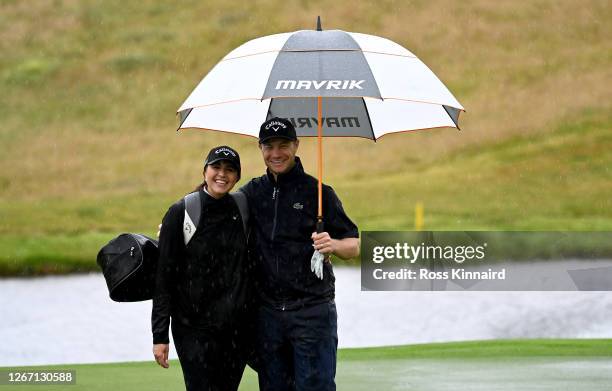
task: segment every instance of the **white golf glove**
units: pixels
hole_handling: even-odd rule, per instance
[[[317,250],[315,250],[312,256],[311,261],[311,271],[314,272],[317,277],[322,280],[323,278],[323,265],[325,257]]]

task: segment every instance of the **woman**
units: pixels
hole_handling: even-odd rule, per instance
[[[170,207],[163,220],[160,235],[159,247],[160,253],[152,314],[153,352],[156,360],[163,368],[168,368],[168,358],[169,344],[168,331],[171,319],[173,337],[181,365],[187,390],[237,390],[245,365],[248,352],[249,327],[253,322],[249,321],[251,306],[249,302],[255,295],[251,293],[249,277],[251,272],[247,254],[247,240],[239,208],[232,196],[228,194],[240,177],[240,159],[238,153],[230,147],[220,146],[210,151],[204,164],[204,183],[195,190],[200,193],[201,213],[197,228],[187,243],[184,233],[185,201],[181,199]]]

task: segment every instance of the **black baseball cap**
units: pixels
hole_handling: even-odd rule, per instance
[[[237,169],[238,173],[238,178],[240,178],[241,169],[240,158],[238,152],[232,148],[228,146],[217,146],[219,147],[212,148],[208,154],[204,162],[204,169],[208,165],[224,160],[229,162],[231,164]]]
[[[293,141],[297,140],[296,132],[294,127],[292,123],[286,119],[282,118],[274,117],[266,121],[261,125],[259,135],[259,144],[263,143],[270,139],[275,138],[280,138],[287,139]]]

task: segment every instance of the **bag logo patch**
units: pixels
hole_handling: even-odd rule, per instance
[[[192,237],[194,236],[196,228],[197,228],[190,217],[187,211],[188,210],[185,210],[184,215],[183,233],[184,241],[185,245],[187,245]]]

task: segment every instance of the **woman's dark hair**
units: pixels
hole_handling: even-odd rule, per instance
[[[206,184],[204,180],[203,182],[196,186],[192,191],[192,192],[196,192],[202,189],[205,185]]]

